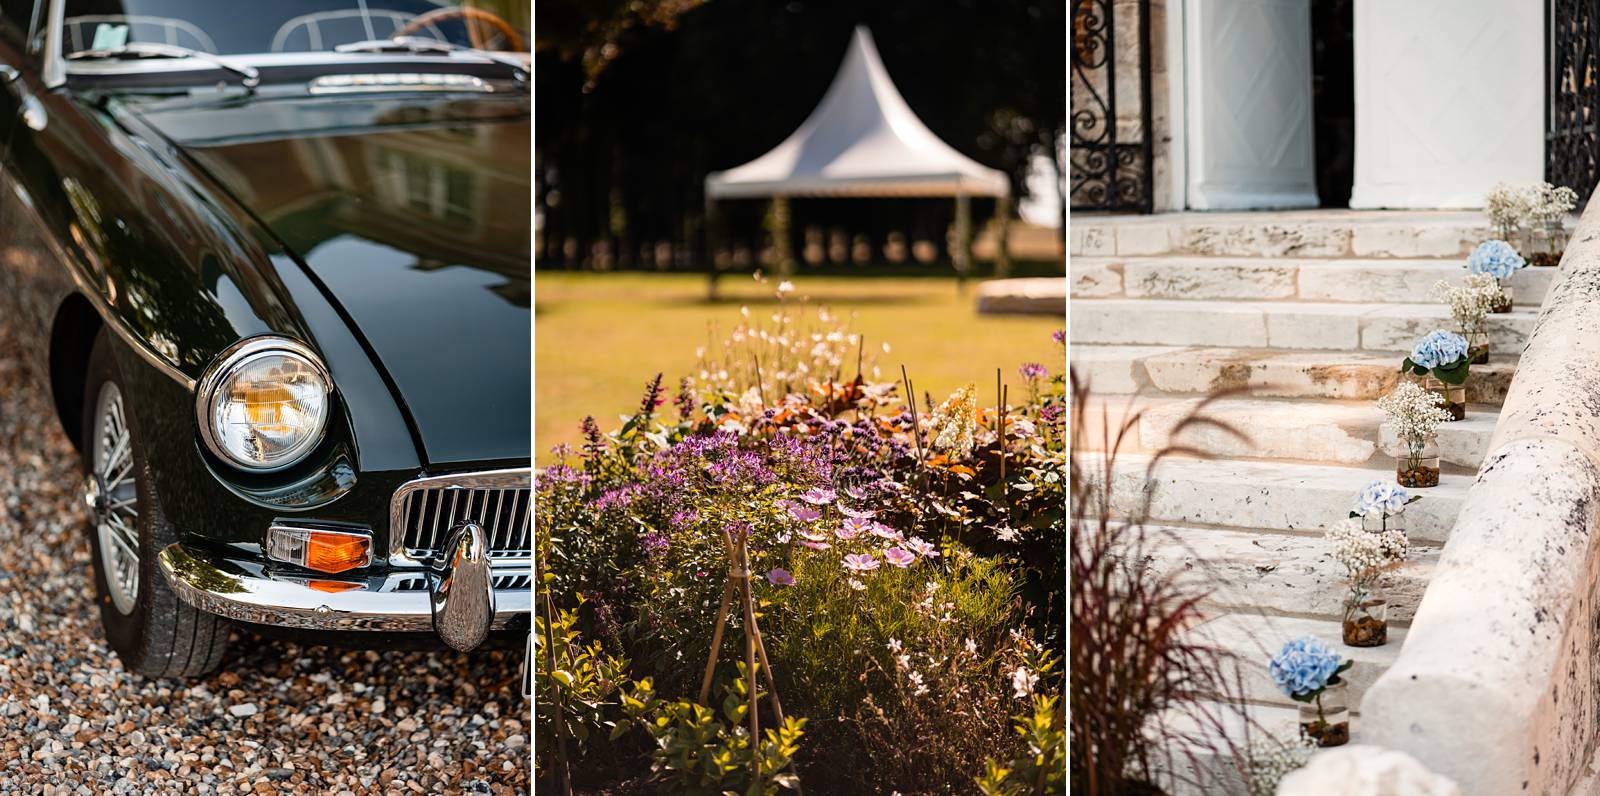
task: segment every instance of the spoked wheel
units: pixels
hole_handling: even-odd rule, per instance
[[[131,437],[121,390],[115,382],[107,381],[102,385],[93,420],[96,429],[91,456],[93,464],[86,486],[86,496],[92,510],[99,542],[101,565],[106,575],[109,597],[120,614],[127,615],[133,612],[139,591],[140,573],[137,484],[135,479]]]
[[[92,515],[88,533],[93,552],[95,589],[106,639],[128,670],[148,676],[182,677],[203,675],[217,668],[226,650],[231,628],[226,621],[181,602],[158,570],[158,553],[176,540],[176,532],[162,511],[137,425],[137,401],[120,375],[111,337],[102,329],[90,354],[85,383],[82,444],[86,501]]]

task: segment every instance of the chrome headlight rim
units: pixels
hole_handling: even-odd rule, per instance
[[[242,340],[226,348],[204,372],[195,389],[195,409],[202,442],[212,455],[236,469],[253,474],[267,474],[286,470],[303,462],[325,440],[332,413],[332,380],[322,359],[311,347],[295,339],[276,335],[263,335]],[[214,413],[218,397],[218,388],[241,367],[258,358],[273,354],[290,354],[302,360],[314,370],[322,380],[326,410],[315,434],[283,461],[271,464],[244,461],[230,453],[215,436]]]

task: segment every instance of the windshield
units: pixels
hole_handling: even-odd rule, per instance
[[[454,4],[429,0],[271,0],[267,2],[240,3],[211,0],[65,0],[61,51],[66,57],[78,52],[114,50],[133,44],[169,45],[219,55],[326,52],[344,45],[410,36],[489,51],[526,51],[528,12],[517,0],[494,0]]]

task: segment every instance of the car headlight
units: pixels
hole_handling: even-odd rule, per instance
[[[203,440],[212,452],[229,463],[246,470],[264,473],[289,467],[304,458],[322,440],[331,410],[331,381],[319,357],[305,345],[287,338],[258,336],[229,348],[207,371],[196,389],[196,410]]]

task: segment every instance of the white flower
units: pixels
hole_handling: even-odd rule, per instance
[[[1419,447],[1433,436],[1440,424],[1450,419],[1450,413],[1445,407],[1443,397],[1424,388],[1412,381],[1404,381],[1388,394],[1378,400],[1376,405],[1388,415],[1383,424],[1397,437],[1411,447]]]
[[[1276,793],[1280,780],[1288,774],[1304,766],[1316,750],[1315,742],[1303,736],[1296,736],[1292,741],[1285,742],[1272,738],[1252,744],[1246,755],[1246,765],[1249,775],[1249,796],[1272,796]]]
[[[974,434],[977,430],[976,411],[976,390],[971,384],[958,390],[935,409],[930,418],[930,424],[933,429],[932,448],[947,452],[954,458],[964,458],[970,454],[974,445]]]
[[[1459,324],[1463,332],[1480,332],[1486,315],[1502,300],[1503,290],[1493,276],[1486,274],[1473,274],[1466,277],[1464,285],[1453,287],[1443,280],[1435,284],[1434,293],[1445,301],[1449,307],[1452,318]]]
[[[862,591],[867,588],[865,584],[859,580],[854,578],[852,578],[847,581],[851,589],[857,591]]]
[[[1031,695],[1034,686],[1039,676],[1024,666],[1020,666],[1011,673],[1011,681],[1015,697],[1019,699],[1025,699]]]
[[[1015,542],[1019,537],[1019,532],[1008,526],[1003,526],[996,530],[996,536],[1000,541],[1009,542]]]
[[[1495,185],[1485,197],[1485,212],[1491,223],[1501,231],[1514,230],[1529,215],[1534,198],[1533,191],[1526,187],[1513,187],[1503,183]]]
[[[790,281],[786,280],[779,283],[776,291],[781,295],[791,293],[795,290],[795,285]]]
[[[976,654],[977,650],[977,646],[974,640],[969,638],[964,641],[965,651],[970,654]]]
[[[1376,532],[1364,530],[1358,519],[1350,518],[1340,522],[1328,530],[1325,537],[1332,545],[1332,555],[1335,561],[1343,567],[1350,578],[1359,583],[1370,583],[1387,567],[1405,560],[1409,550],[1409,543],[1404,531],[1398,529]]]
[[[915,687],[914,695],[919,696],[926,694],[929,689],[925,684],[922,676],[918,673],[913,671],[907,676]]]
[[[896,639],[893,637],[888,638],[888,647],[891,652],[898,653],[902,651],[903,645]]]

